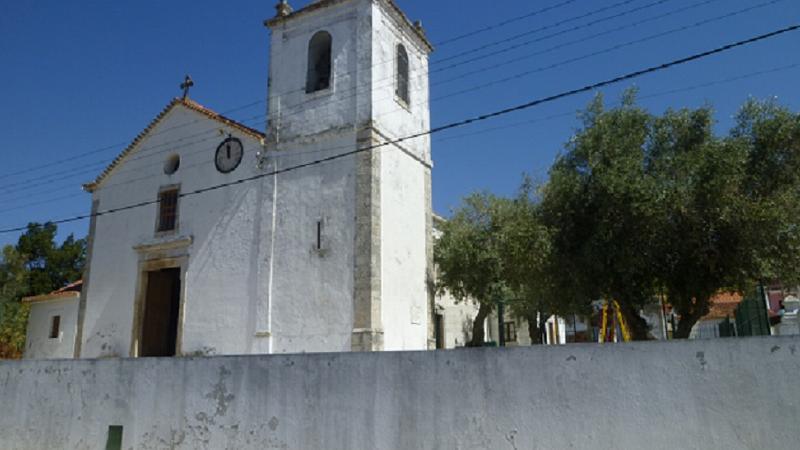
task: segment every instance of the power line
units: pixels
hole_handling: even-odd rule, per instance
[[[0,177],[10,177],[35,171],[69,162],[95,154],[129,145],[131,141],[127,141],[83,152],[77,153],[69,157],[64,158],[24,169],[14,172],[1,174]],[[233,112],[249,108],[262,103],[266,103],[266,100],[259,100],[247,104],[224,111],[219,115],[229,114]],[[158,135],[169,131],[199,122],[201,118],[193,122],[182,124],[162,130],[151,135],[152,136]]]
[[[638,96],[637,100],[645,100],[678,93],[687,92],[704,88],[730,83],[763,75],[785,71],[800,67],[800,63],[786,65],[739,75],[674,89]],[[519,122],[488,128],[446,137],[438,140],[440,143],[519,127],[532,125],[559,118],[574,116],[575,111],[567,111],[561,113]],[[85,195],[84,191],[64,196],[33,203],[25,204],[0,210],[0,213],[23,209],[32,206],[40,205]],[[156,177],[161,175],[150,175],[122,182],[105,185],[104,190]],[[290,155],[277,155],[294,157],[304,154],[320,153],[332,150],[345,148],[345,146],[302,152],[294,152]],[[31,194],[26,193],[26,199],[44,194],[55,192],[60,192],[64,189]],[[197,164],[186,166],[185,169],[206,165],[209,161],[204,161]]]
[[[780,29],[682,58],[626,74],[571,90],[534,100],[508,108],[454,122],[417,133],[339,154],[241,179],[233,181],[210,186],[179,194],[182,198],[216,190],[324,163],[425,136],[460,127],[523,110],[564,98],[591,91],[605,86],[640,77],[644,75],[691,62],[793,31],[800,29],[800,25],[793,25]],[[158,203],[160,200],[149,200],[133,204],[101,211],[95,213],[51,221],[51,223],[58,224],[77,221],[92,217],[98,217]],[[26,226],[0,230],[0,233],[6,233],[24,231]]]
[[[616,50],[649,41],[695,28],[742,14],[780,2],[785,0],[771,0],[759,4],[707,19],[697,22],[650,35],[637,39],[629,41],[576,57],[571,58],[549,65],[526,71],[478,85],[433,98],[431,101],[439,100],[472,92],[499,84],[504,83],[563,66],[593,57],[609,53]]]
[[[434,46],[443,46],[469,37],[473,37],[479,34],[489,31],[532,17],[563,7],[575,2],[577,0],[568,0],[560,3],[536,10],[532,12],[519,16],[518,16],[478,29],[435,43]]]
[[[542,27],[493,43],[464,51],[455,56],[441,60],[432,61],[428,66],[433,66],[460,56],[468,55],[502,43],[509,42],[524,36],[533,34],[577,20],[595,15],[622,5],[632,3],[640,0],[625,0],[612,5],[600,8],[581,15],[571,17],[550,25]],[[338,93],[350,93],[350,95],[342,96],[327,101],[321,104],[339,104],[358,96],[361,89],[368,90],[373,89],[373,83],[378,84],[389,81],[387,85],[380,87],[391,87],[396,75],[392,74],[387,77],[369,82],[359,86],[354,86]],[[576,30],[589,27],[606,20],[609,20],[673,0],[657,0],[656,2],[619,13],[612,16],[564,31],[549,35],[542,40]],[[286,106],[287,109],[295,109],[313,103],[318,103],[318,99],[312,98],[295,104]],[[285,97],[291,94],[305,92],[304,88],[291,90],[277,96],[278,98]],[[280,115],[281,119],[303,113],[305,109],[300,109],[296,111]],[[393,62],[394,58],[376,63],[371,66],[373,68],[388,62]],[[452,67],[446,67],[421,74],[426,76],[430,73],[436,73]],[[493,56],[504,51],[504,49],[481,56],[484,58]],[[344,72],[344,75],[353,74],[357,71]],[[413,91],[418,91],[424,88],[418,88]],[[451,66],[456,67],[461,63]],[[423,87],[428,87],[425,83]]]
[[[39,170],[79,159],[84,158],[90,155],[128,145],[130,143],[120,143],[110,146],[104,147],[75,155],[71,157],[58,160],[19,171],[6,174],[3,176],[10,177],[21,174],[34,172]],[[489,44],[489,46],[493,46],[503,42],[511,41],[523,36],[532,34],[546,29],[553,28],[562,24],[588,17],[619,6],[631,3],[639,0],[626,0],[581,15],[568,18],[557,23],[530,31],[499,41]],[[635,8],[591,23],[568,30],[556,33],[558,35],[581,28],[585,28],[600,22],[618,17],[659,4],[672,0],[659,0],[654,3]],[[259,100],[247,104],[224,111],[220,114],[228,114],[232,112],[248,108],[265,102],[267,100]],[[327,103],[340,103],[356,96],[357,92],[360,87],[356,86],[345,91],[354,91],[354,95],[329,100]],[[172,127],[151,134],[150,137],[165,133],[174,129],[181,128],[201,121],[202,119],[197,120]],[[535,12],[516,17],[497,24],[494,28],[534,15]],[[310,99],[287,107],[290,108],[296,108],[315,101],[317,99]],[[551,10],[557,7],[565,6],[572,1],[566,1],[548,8],[544,8],[543,12]],[[487,47],[483,46],[460,53],[459,56],[469,54]],[[278,96],[280,98],[296,92],[304,91],[304,88],[292,91],[288,91]],[[373,64],[372,68],[387,62],[393,62],[393,57],[392,59]],[[302,112],[302,110],[280,116],[282,117],[289,117]],[[394,76],[391,76],[377,81],[378,83],[389,80],[394,81]],[[33,180],[24,180],[17,183],[11,183],[17,185],[29,182]],[[157,145],[162,146],[171,145],[170,141]],[[491,53],[480,58],[492,56],[496,53]],[[262,114],[255,117],[266,117],[268,114]],[[454,79],[464,78],[467,75],[462,75]],[[366,88],[373,88],[371,84]],[[442,82],[449,82],[449,79]],[[195,135],[205,134],[204,132]],[[499,52],[504,52],[507,50],[502,50]],[[4,187],[0,185],[0,190]],[[432,64],[436,64],[435,60]]]
[[[730,77],[684,87],[654,93],[641,96],[637,96],[637,100],[645,100],[678,93],[688,92],[700,89],[734,82],[758,76],[790,70],[794,68],[800,67],[800,63],[792,64]],[[446,137],[438,140],[437,142],[444,142],[514,128],[535,124],[559,118],[567,117],[575,115],[575,111],[568,111],[560,113],[554,114],[543,117],[474,131]]]
[[[199,143],[217,139],[217,132],[222,124],[215,123],[215,126],[204,131],[184,136],[174,140],[147,146],[141,146],[139,150],[152,150],[161,147],[168,147],[163,150],[155,151],[127,159],[126,162],[130,162],[153,157]],[[74,178],[84,173],[96,173],[97,169],[83,170],[86,166],[85,164],[80,166],[81,170],[76,172],[72,168],[64,169],[54,173],[40,176],[23,180],[0,186],[0,196],[26,189],[30,184],[52,176],[56,176],[64,172],[68,172],[71,174],[58,179],[63,179]],[[100,165],[100,168],[107,166],[115,160],[116,156],[113,158],[108,158],[90,163],[91,168]],[[209,133],[214,133],[214,136],[196,141],[188,142],[181,142],[187,139],[204,135]],[[210,119],[199,118],[170,128],[171,129],[181,128],[182,126],[194,124],[201,121]],[[264,113],[236,122],[242,124],[265,116]],[[25,184],[22,188],[8,190],[8,188]],[[148,138],[162,133],[167,130],[163,130],[152,135],[148,134]],[[259,126],[264,121],[258,121]],[[172,145],[179,142],[182,143],[178,145]]]
[[[608,6],[583,14],[565,19],[555,24],[524,33],[522,35],[526,35],[558,26],[562,24],[577,20],[623,5],[635,2],[641,0],[624,0],[615,4]],[[485,45],[467,50],[459,54],[444,60],[434,60],[429,64],[433,66],[444,61],[457,57],[463,54],[468,54],[485,49]],[[394,63],[395,57],[391,57],[385,60],[376,62],[371,65],[370,69],[386,64]],[[305,87],[287,91],[277,96],[278,98],[287,96],[292,94],[305,92]],[[336,74],[338,77],[356,74],[359,68],[351,71]],[[293,106],[294,107],[301,106],[316,99],[302,102]],[[345,92],[359,88],[355,87],[346,90]],[[519,37],[513,37],[504,41],[512,40]],[[498,45],[498,43],[494,43],[490,45]],[[670,0],[662,0],[665,1],[672,1]]]
[[[696,27],[776,3],[784,0],[773,0],[764,3],[695,23],[607,48],[602,50],[535,69],[467,89],[430,99],[426,104],[439,100],[459,95],[517,79],[526,76],[555,68],[625,47]],[[569,42],[526,56],[526,58],[551,51],[569,45],[622,29],[635,26],[699,6],[713,2],[718,0],[707,0],[698,4],[688,6],[617,28],[574,41]],[[162,151],[144,153],[126,161],[129,162],[152,157],[197,143],[207,141],[214,138],[204,139],[199,141],[177,146],[170,145],[175,142],[180,142],[188,138],[216,131],[218,127],[192,135],[184,136],[179,139],[141,148],[150,150],[154,148],[170,146]],[[39,180],[43,177],[25,180],[0,187],[0,189],[6,188],[5,192],[0,192],[1,196],[27,189],[27,185],[16,189],[7,190],[11,186],[17,186]],[[485,68],[442,81],[434,84],[441,84],[461,78],[474,73],[482,73],[490,68]],[[634,10],[627,10],[609,17],[599,19],[586,25],[594,24],[607,19],[628,14]],[[202,120],[198,119],[191,122],[171,127],[153,134],[160,134],[170,130],[192,124]],[[60,178],[58,180],[73,178],[88,171],[82,170]],[[664,0],[635,8],[637,10],[662,2]],[[379,115],[380,116],[391,114],[401,110],[399,108]],[[304,112],[300,110],[281,117],[285,117]],[[236,109],[240,109],[262,102],[255,102]],[[266,114],[260,114],[252,117],[254,119],[266,116]],[[332,101],[344,101],[348,97]],[[509,62],[497,64],[501,67]],[[59,175],[55,173],[47,176]]]
[[[549,39],[568,33],[580,30],[604,22],[628,15],[663,3],[671,0],[660,0],[653,3],[605,17],[580,25],[535,39],[527,41],[507,47],[490,54],[482,55],[452,64],[435,70],[434,73],[444,70],[447,70],[494,56]],[[706,0],[699,3],[689,5],[679,8],[654,16],[585,37],[552,47],[547,52],[559,49],[571,45],[588,41],[601,36],[624,30],[628,28],[633,28],[649,22],[667,17],[682,12],[700,7],[721,0]],[[515,58],[510,61],[514,62],[534,56],[543,53],[540,52],[520,58]],[[508,64],[509,63],[501,63],[500,66]],[[492,67],[498,67],[497,64]]]
[[[566,43],[554,46],[524,57],[502,63],[499,65],[506,65],[515,61],[550,52],[578,43],[588,41],[600,36],[605,35],[628,28],[636,27],[644,23],[670,16],[684,11],[715,2],[720,0],[705,0],[703,2],[674,10],[652,17],[616,28]],[[635,11],[639,11],[672,0],[659,0],[653,3],[618,13],[569,29],[550,34],[534,40],[515,45],[514,48],[527,45],[598,24],[602,22],[627,15]],[[433,83],[429,86],[435,86],[451,82],[496,68],[496,65],[485,68],[479,69]],[[347,89],[342,92],[353,92],[349,95],[330,100],[321,105],[340,103],[356,97],[360,88],[364,87],[368,89],[374,88],[371,84],[366,86],[358,86]],[[470,92],[472,88],[432,99],[422,104],[428,104],[434,101]],[[533,71],[522,73],[524,75],[558,67],[575,61],[571,60],[551,66],[546,66]],[[311,99],[286,107],[292,109],[308,104],[318,102],[316,99]],[[505,48],[478,57],[473,60],[484,59],[505,52]],[[295,115],[304,113],[305,109],[300,109],[293,112],[281,113],[281,118],[291,117]],[[489,85],[499,84],[519,78],[518,76],[493,82]],[[394,82],[394,75],[375,81],[379,83],[386,81]],[[586,55],[578,59],[584,59],[613,50],[612,49],[593,54]],[[421,87],[412,90],[417,92],[428,88],[429,84],[423,83]],[[397,108],[380,115],[381,116],[403,111]],[[443,69],[450,69],[462,64],[457,63]],[[394,93],[392,93],[379,99],[389,99]],[[610,8],[606,7],[592,12],[598,12]],[[727,17],[723,16],[713,20],[720,20]],[[683,30],[672,30],[673,33]],[[626,45],[631,45],[639,42],[634,42]],[[630,2],[622,2],[618,5]]]
[[[59,165],[96,154],[126,146],[131,142],[129,141],[114,144],[83,152],[75,154],[69,157],[60,159],[43,164],[39,164],[25,169],[0,175],[3,177],[11,177],[22,174],[34,172],[43,169]],[[229,114],[233,112],[252,107],[267,101],[267,99],[263,99],[223,111],[221,114]],[[513,22],[537,15],[536,12],[533,12],[504,21],[506,25]],[[199,119],[193,122],[182,124],[175,127],[171,127],[152,134],[151,137],[174,129],[184,127],[202,120]],[[548,8],[544,8],[540,13],[555,9],[558,7],[564,6],[576,0],[569,0]],[[296,90],[288,91],[277,97],[283,97],[293,93],[304,91],[304,87]],[[394,58],[373,64],[371,67],[376,67],[382,64],[393,62]],[[620,3],[627,3],[638,0],[628,0]],[[355,73],[355,71],[345,73],[345,75]],[[292,107],[302,106],[303,102]],[[497,24],[494,28],[498,28],[501,24]]]
[[[560,26],[574,21],[583,19],[615,8],[619,6],[623,6],[639,0],[624,0],[614,4],[596,9],[580,15],[575,16],[541,27],[514,35],[510,37],[488,43],[481,46],[470,49],[448,57],[436,60],[436,63],[441,63],[455,59],[473,52],[482,50],[513,41],[523,37]]]
[[[690,24],[630,41],[619,44],[600,50],[564,60],[559,62],[529,70],[506,77],[498,79],[446,94],[430,98],[428,102],[423,102],[424,105],[449,98],[474,92],[478,90],[520,79],[531,75],[571,64],[576,62],[648,41],[712,23],[780,2],[785,0],[772,0],[766,2]],[[401,107],[378,115],[375,117],[381,117],[402,111]],[[481,69],[470,73],[481,73],[487,70]],[[450,80],[444,80],[434,84],[442,84]],[[672,14],[669,12],[656,17],[666,16]],[[553,50],[549,49],[538,53],[545,53]]]

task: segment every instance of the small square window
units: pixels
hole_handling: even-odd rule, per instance
[[[176,229],[178,208],[178,200],[179,196],[178,189],[171,189],[167,190],[164,190],[159,193],[159,211],[157,231],[160,232],[172,231]]]
[[[52,317],[51,322],[51,326],[50,331],[49,338],[54,339],[58,338],[60,333],[60,317],[61,316],[57,315]]]

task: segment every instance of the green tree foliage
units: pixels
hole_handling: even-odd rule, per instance
[[[795,114],[771,101],[763,102],[749,101],[741,109],[737,119],[737,124],[730,134],[731,146],[744,147],[745,159],[744,178],[742,182],[742,191],[750,214],[748,223],[749,229],[748,244],[752,251],[749,255],[753,258],[748,267],[750,276],[768,280],[778,279],[786,283],[800,283],[800,190],[800,114]]]
[[[647,112],[635,106],[630,93],[619,108],[605,110],[599,95],[584,114],[584,125],[568,144],[565,153],[558,158],[550,172],[550,180],[543,190],[542,219],[552,233],[552,250],[549,270],[553,295],[557,295],[574,310],[586,310],[593,299],[615,299],[619,302],[635,339],[647,339],[648,327],[638,312],[656,293],[656,231],[661,218],[657,207],[655,182],[645,171],[647,161],[645,148],[649,145],[653,119]]]
[[[662,254],[659,280],[680,317],[674,337],[687,338],[697,321],[709,311],[709,299],[721,289],[751,290],[753,284],[765,279],[796,283],[800,264],[800,129],[799,117],[771,102],[749,101],[740,111],[736,126],[726,138],[713,137],[712,114],[709,109],[670,111],[657,121],[654,129],[653,174],[660,188],[663,222],[659,232]]]
[[[25,343],[26,337],[26,330],[30,307],[29,305],[16,302],[5,302],[0,304],[0,359],[17,359],[21,358]]]
[[[51,223],[41,224],[32,223],[20,237],[16,246],[7,245],[3,248],[0,260],[0,357],[19,357],[24,347],[25,335],[29,308],[19,303],[23,297],[49,293],[69,283],[81,278],[86,256],[86,244],[84,239],[76,239],[70,234],[59,246],[55,241],[57,226]]]
[[[541,221],[539,206],[534,187],[530,180],[526,177],[517,196],[509,201],[503,211],[499,237],[499,249],[501,254],[503,283],[508,287],[504,300],[513,314],[524,319],[528,325],[528,332],[533,344],[541,343],[543,322],[553,313],[559,311],[565,304],[553,302],[554,297],[549,289],[548,265],[550,253],[550,233]]]
[[[712,112],[708,107],[695,110],[668,111],[653,123],[651,145],[646,149],[650,162],[648,169],[656,181],[659,195],[657,202],[661,225],[657,230],[658,259],[653,262],[658,269],[658,281],[680,318],[674,337],[687,338],[694,324],[708,312],[710,298],[722,288],[731,288],[743,285],[747,277],[747,253],[752,250],[747,241],[747,223],[751,214],[740,191],[745,174],[743,162],[745,155],[741,147],[714,136]]]
[[[473,194],[464,199],[463,205],[455,211],[451,219],[440,225],[441,236],[437,239],[434,249],[434,259],[437,269],[437,290],[441,292],[447,291],[458,301],[476,301],[479,305],[479,310],[473,322],[473,333],[468,346],[481,346],[484,340],[484,322],[500,298],[500,293],[503,288],[502,271],[502,261],[498,239],[500,228],[501,209],[506,207],[507,200],[488,194]]]
[[[502,198],[488,194],[474,194],[464,199],[462,206],[455,211],[451,219],[441,225],[441,234],[434,248],[434,257],[438,270],[437,289],[441,292],[447,291],[459,301],[476,301],[480,306],[473,323],[473,332],[469,346],[479,346],[483,343],[485,332],[483,327],[485,319],[500,302],[508,304],[514,313],[529,320],[531,337],[537,341],[540,334],[537,327],[536,313],[544,308],[540,286],[536,281],[542,273],[542,262],[546,259],[549,241],[546,236],[546,229],[538,223],[536,208],[531,195],[532,190],[526,182],[518,197],[511,199]]]
[[[630,91],[618,108],[605,109],[599,96],[586,111],[583,129],[579,130],[552,168],[549,182],[543,192],[542,219],[552,232],[551,269],[552,287],[575,306],[590,299],[618,299],[636,340],[647,338],[647,325],[637,312],[658,293],[665,293],[681,319],[674,337],[687,338],[694,324],[709,311],[709,299],[721,289],[744,289],[761,279],[799,280],[800,258],[800,118],[773,103],[749,102],[743,107],[734,130],[726,137],[714,136],[712,109],[668,111],[657,117],[637,107]]]
[[[15,250],[22,258],[27,279],[27,288],[24,292],[25,296],[47,293],[59,288],[81,277],[85,260],[86,245],[83,239],[75,239],[73,235],[69,235],[60,246],[55,243],[55,238],[57,231],[56,225],[51,223],[41,224],[32,223],[28,225],[27,231],[20,237]]]

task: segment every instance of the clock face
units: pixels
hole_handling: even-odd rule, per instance
[[[236,138],[230,137],[222,142],[217,148],[215,156],[215,163],[217,170],[223,173],[229,173],[236,169],[240,163],[243,157],[243,146],[240,140]]]

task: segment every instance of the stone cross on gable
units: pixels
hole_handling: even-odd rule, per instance
[[[187,74],[183,83],[181,83],[180,87],[183,91],[183,95],[182,98],[185,99],[189,96],[188,95],[190,88],[194,86],[194,83],[190,76]]]

